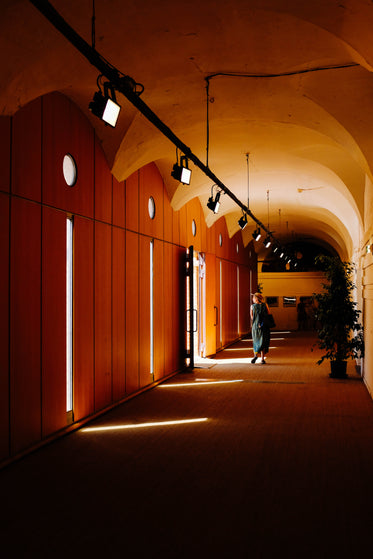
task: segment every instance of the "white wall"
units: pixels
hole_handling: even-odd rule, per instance
[[[295,272],[273,273],[266,273],[258,272],[258,281],[262,286],[262,292],[265,297],[278,297],[279,306],[270,308],[275,318],[276,324],[276,329],[280,329],[297,330],[298,326],[297,319],[297,312],[296,307],[284,307],[283,302],[283,297],[296,297],[296,303],[298,304],[301,296],[312,296],[312,294],[323,291],[321,284],[326,280],[321,272]]]

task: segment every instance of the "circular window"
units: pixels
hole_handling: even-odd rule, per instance
[[[77,169],[75,161],[72,155],[67,153],[64,157],[63,162],[63,174],[67,185],[71,187],[75,185],[77,178]]]
[[[154,197],[150,197],[148,203],[148,209],[149,217],[152,219],[154,219],[155,215],[155,202],[153,198]]]
[[[219,245],[222,246],[223,242],[222,234],[220,232],[219,237]]]
[[[195,238],[196,235],[197,229],[195,220],[193,218],[192,225],[192,233]]]

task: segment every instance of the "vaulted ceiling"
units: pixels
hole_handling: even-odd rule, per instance
[[[257,216],[281,241],[317,238],[335,248],[342,257],[349,257],[360,246],[371,225],[370,208],[373,161],[373,40],[373,2],[366,0],[315,0],[311,2],[296,0],[187,0],[151,2],[144,0],[52,0],[53,6],[88,43],[92,44],[92,14],[95,7],[95,48],[112,65],[144,86],[141,98],[176,135],[205,163],[225,185]],[[181,185],[169,175],[176,160],[175,146],[122,96],[117,96],[122,109],[116,129],[108,128],[87,109],[96,88],[97,70],[51,24],[28,0],[1,0],[0,57],[2,84],[0,91],[0,114],[14,114],[20,106],[47,92],[60,91],[77,103],[95,128],[116,178],[121,181],[144,164],[154,161],[162,174],[174,208],[178,209],[190,199],[199,196],[209,225],[221,215],[225,216],[230,234],[237,232],[241,209],[227,196],[222,196],[219,214],[215,215],[205,207],[213,184],[202,171],[194,167],[190,186]],[[252,222],[243,232],[247,243],[256,224]]]

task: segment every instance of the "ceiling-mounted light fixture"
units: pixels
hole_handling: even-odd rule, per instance
[[[110,82],[105,82],[103,85],[104,89],[104,93],[102,93],[99,82],[101,76],[99,76],[97,82],[99,89],[94,95],[93,99],[89,105],[89,110],[96,116],[112,127],[116,126],[117,121],[121,107],[116,101],[115,90],[113,86]]]
[[[207,207],[216,214],[219,210],[220,202],[221,191],[218,191],[215,196],[215,200],[213,197],[213,190],[214,184],[211,189],[211,195],[207,203]]]
[[[248,214],[244,213],[243,214],[240,219],[239,218],[238,224],[242,231],[245,228],[248,222],[247,219],[247,215]]]
[[[284,253],[282,249],[280,255],[280,258],[283,258],[284,257]]]
[[[182,184],[189,185],[191,180],[191,171],[188,167],[188,160],[186,156],[180,156],[180,165],[177,163],[174,165],[171,174],[172,177],[182,183]]]
[[[261,234],[260,227],[258,227],[254,232],[252,235],[255,241],[257,241],[261,238]]]
[[[264,241],[264,243],[263,243],[265,247],[265,248],[269,248],[271,245],[271,237],[268,235]]]

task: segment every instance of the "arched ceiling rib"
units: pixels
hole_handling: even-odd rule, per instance
[[[198,1],[171,1],[96,0],[96,48],[112,64],[144,85],[143,99],[203,162],[206,156],[206,77],[214,73],[277,74],[350,64],[359,65],[343,69],[323,70],[275,78],[232,78],[223,76],[210,79],[210,131],[209,164],[213,172],[243,201],[247,201],[246,153],[250,153],[250,209],[266,225],[268,217],[267,189],[270,193],[269,223],[274,222],[279,209],[287,216],[289,229],[300,235],[310,235],[328,242],[341,253],[350,255],[360,242],[367,227],[366,184],[371,184],[373,164],[373,77],[370,71],[373,60],[371,33],[373,21],[373,4],[362,0],[311,2],[268,0]],[[208,225],[216,218],[205,208],[212,184],[196,169],[190,187],[180,186],[169,176],[175,157],[175,147],[124,99],[118,127],[114,130],[103,125],[86,110],[96,88],[97,72],[41,15],[27,0],[3,0],[0,27],[0,61],[4,82],[0,94],[0,114],[10,114],[39,95],[56,90],[63,92],[76,102],[91,121],[101,139],[114,175],[120,181],[147,162],[157,161],[175,210],[196,195],[201,200]],[[84,39],[90,42],[92,1],[52,0],[53,6]],[[230,233],[236,232],[241,211],[224,196],[219,215],[225,215]]]

